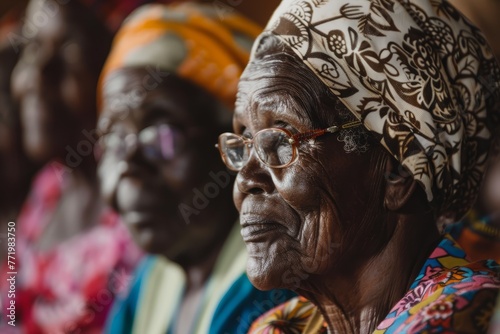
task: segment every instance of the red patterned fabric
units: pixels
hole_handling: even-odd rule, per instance
[[[142,254],[132,241],[128,232],[115,213],[106,208],[100,215],[99,222],[87,231],[44,251],[37,250],[36,244],[49,222],[62,198],[66,182],[65,171],[61,164],[53,162],[43,169],[35,179],[31,194],[23,208],[16,227],[16,300],[16,329],[23,333],[73,333],[76,329],[77,333],[100,333],[115,296],[128,287],[132,273]],[[2,282],[2,297],[5,304],[6,299],[5,287]],[[5,313],[5,305],[1,306]],[[4,268],[3,273],[9,272]]]

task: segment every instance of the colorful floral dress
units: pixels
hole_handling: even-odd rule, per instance
[[[499,288],[500,288],[499,265],[492,260],[488,260],[472,263],[466,260],[465,252],[461,249],[451,236],[446,235],[427,260],[410,289],[378,326],[374,334],[411,333],[486,333],[488,329]],[[270,311],[253,323],[249,333],[255,334],[296,333],[302,333],[310,321],[315,309],[312,303],[302,297],[298,297],[291,300]],[[317,333],[326,333],[325,324]]]
[[[98,223],[84,233],[75,236],[45,251],[38,250],[35,246],[62,198],[66,181],[65,177],[67,170],[60,164],[54,162],[50,164],[39,173],[34,182],[32,190],[17,222],[16,263],[17,268],[16,287],[16,328],[11,328],[23,333],[100,333],[115,296],[126,289],[131,279],[131,274],[141,257],[141,251],[135,246],[128,232],[115,213],[107,209],[102,212]],[[7,303],[4,283],[2,279],[2,302]],[[5,333],[4,328],[0,326],[0,332]],[[3,314],[2,321],[7,318]]]

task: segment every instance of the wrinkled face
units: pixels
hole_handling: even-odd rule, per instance
[[[225,234],[230,227],[226,223],[210,219],[215,211],[227,213],[232,226],[236,217],[232,207],[230,177],[220,160],[214,147],[218,133],[223,129],[215,124],[215,100],[200,88],[172,74],[158,73],[152,74],[143,68],[131,68],[120,70],[110,75],[104,85],[102,113],[98,124],[104,140],[118,134],[128,141],[143,130],[156,126],[169,126],[174,132],[172,138],[169,133],[166,140],[174,140],[176,153],[167,160],[153,160],[143,144],[129,145],[126,154],[119,154],[110,145],[105,145],[99,165],[99,173],[105,198],[118,212],[131,231],[137,244],[149,253],[161,253],[174,261],[182,261],[187,257],[197,257]]]
[[[334,133],[300,145],[298,160],[292,165],[283,169],[272,169],[262,164],[254,153],[237,176],[233,196],[240,215],[243,237],[249,254],[247,272],[253,284],[261,289],[281,287],[295,289],[322,275],[347,273],[355,268],[363,253],[371,248],[369,235],[375,233],[376,228],[365,229],[361,226],[367,222],[365,215],[370,198],[369,184],[373,180],[368,172],[371,154],[345,154],[343,144]],[[324,98],[315,84],[308,79],[312,77],[307,68],[299,67],[288,61],[277,61],[263,60],[257,65],[251,62],[242,76],[234,120],[234,132],[250,138],[259,130],[271,127],[284,128],[295,134],[329,126],[335,123],[337,110],[325,106],[314,110],[306,110],[315,107],[305,101],[309,95],[317,99]]]
[[[32,0],[27,10],[24,30],[30,34],[12,78],[13,93],[19,102],[20,107],[25,149],[34,160],[45,161],[65,153],[64,147],[72,144],[82,129],[92,129],[95,125],[95,89],[100,67],[94,65],[95,59],[100,52],[100,45],[109,42],[108,33],[103,30],[98,40],[88,34],[88,20],[86,16],[72,14],[71,3],[59,5],[55,2]]]

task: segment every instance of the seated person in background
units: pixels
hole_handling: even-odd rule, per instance
[[[475,201],[486,164],[492,136],[499,126],[500,90],[500,69],[481,32],[471,25],[447,1],[425,0],[389,1],[361,0],[284,0],[275,12],[266,29],[256,41],[250,61],[240,81],[233,123],[234,133],[221,134],[218,141],[222,157],[229,168],[237,171],[234,196],[248,253],[247,272],[252,284],[261,289],[290,288],[302,295],[274,309],[254,323],[251,333],[485,333],[499,288],[498,265],[492,260],[470,263],[465,253],[450,235],[443,235],[436,219],[443,213],[453,213],[460,219]]]
[[[19,104],[24,148],[29,158],[44,166],[35,177],[28,197],[16,222],[16,292],[15,329],[28,333],[95,333],[101,331],[115,295],[125,288],[141,253],[131,239],[127,230],[119,221],[117,215],[104,205],[100,197],[96,174],[96,164],[92,154],[96,122],[96,88],[100,72],[112,40],[111,33],[105,26],[100,13],[90,9],[99,7],[88,2],[31,0],[27,8],[23,28],[19,36],[26,44],[12,75],[12,93]],[[2,300],[10,303],[5,292],[7,280],[2,279]],[[7,316],[2,316],[2,321],[8,321]],[[3,305],[3,313],[9,311]]]
[[[107,326],[107,333],[215,333],[246,333],[252,320],[265,311],[286,300],[293,294],[288,291],[259,291],[252,286],[245,273],[246,254],[231,196],[233,179],[213,150],[219,132],[230,129],[238,78],[248,60],[250,47],[261,29],[235,12],[220,18],[214,5],[187,4],[178,5],[149,5],[140,8],[129,17],[118,32],[102,74],[99,93],[102,97],[101,110],[98,126],[102,136],[95,150],[100,157],[99,170],[103,195],[119,214],[132,233],[135,240],[146,252],[158,255],[149,257],[140,265],[128,297],[116,302]]]
[[[35,165],[28,160],[22,149],[21,138],[21,131],[18,106],[13,100],[11,92],[11,75],[14,68],[19,57],[19,50],[14,49],[10,44],[5,36],[0,35],[0,184],[3,188],[0,192],[0,234],[2,237],[0,243],[0,261],[4,261],[4,255],[7,250],[7,222],[16,220],[19,211],[29,189],[31,178],[35,170]],[[4,28],[0,21],[0,30]]]

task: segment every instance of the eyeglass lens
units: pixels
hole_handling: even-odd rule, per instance
[[[290,142],[290,136],[285,132],[278,129],[267,129],[258,132],[252,141],[257,155],[263,163],[271,167],[280,167],[288,164],[294,159],[294,148]],[[231,169],[240,170],[246,163],[250,155],[251,143],[243,141],[242,137],[232,134],[225,134],[221,136],[219,145],[226,158],[226,162]]]
[[[183,147],[183,137],[181,131],[167,124],[161,124],[148,127],[139,132],[137,137],[133,134],[129,134],[111,133],[106,135],[101,138],[100,144],[102,152],[107,151],[121,158],[125,156],[134,142],[138,142],[139,145],[145,158],[153,161],[157,161],[161,160],[166,161],[173,159]]]
[[[219,144],[221,149],[224,153],[226,157],[226,162],[228,165],[228,167],[234,170],[240,170],[248,159],[250,151],[250,144],[245,143],[242,138],[236,135],[232,134],[227,134],[220,137],[220,142]]]
[[[276,129],[266,129],[266,130],[259,132],[256,136],[254,140],[256,153],[265,164],[272,167],[278,167],[286,165],[292,161],[293,155],[293,148],[291,143],[290,145],[290,137],[283,131]]]
[[[180,133],[172,127],[162,123],[161,125],[148,127],[140,132],[138,138],[139,142],[143,149],[143,153],[146,158],[153,160],[170,160],[174,158],[180,147]]]

